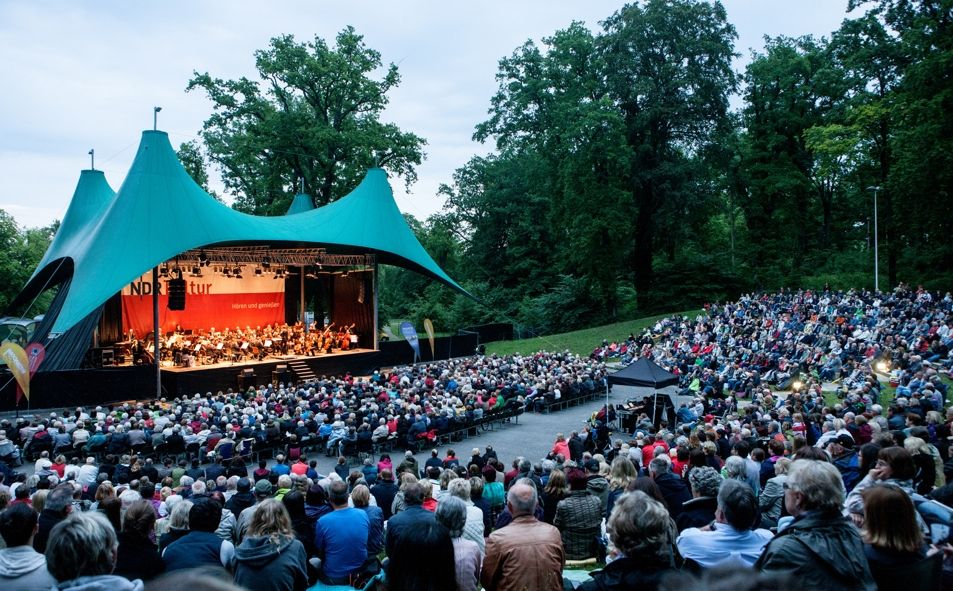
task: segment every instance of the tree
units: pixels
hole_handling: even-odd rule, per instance
[[[19,227],[13,217],[3,210],[0,210],[0,309],[9,314],[22,314],[32,316],[44,313],[52,299],[52,294],[48,291],[43,293],[33,302],[17,310],[9,310],[8,306],[25,285],[48,248],[59,225],[59,221],[54,221],[50,226],[23,230]]]
[[[261,82],[248,79],[224,80],[195,72],[186,90],[203,89],[213,104],[213,114],[205,121],[201,135],[211,161],[219,167],[226,190],[235,196],[235,209],[257,214],[277,214],[285,212],[302,178],[306,189],[314,198],[316,206],[327,204],[355,187],[369,167],[380,166],[405,179],[408,185],[416,180],[415,166],[423,159],[425,140],[379,119],[388,102],[387,93],[401,81],[395,64],[388,65],[379,79],[372,77],[382,66],[380,53],[367,47],[351,26],[338,33],[334,48],[318,37],[307,43],[298,43],[290,34],[273,38],[268,48],[254,53]]]
[[[728,97],[737,84],[731,67],[736,33],[720,3],[697,2],[690,0],[650,0],[643,5],[628,5],[607,19],[600,42],[606,66],[605,77],[609,91],[623,118],[629,158],[627,185],[631,193],[635,223],[633,270],[639,299],[647,297],[653,284],[653,258],[655,253],[657,214],[683,187],[692,174],[690,159],[707,144],[727,115]]]
[[[223,201],[220,196],[210,189],[208,183],[208,175],[206,161],[199,144],[194,141],[189,141],[181,144],[177,153],[179,159],[185,169],[196,183],[211,196],[222,203]]]

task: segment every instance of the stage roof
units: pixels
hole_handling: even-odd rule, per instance
[[[384,169],[370,169],[360,184],[349,194],[325,206],[283,216],[265,217],[243,214],[215,200],[193,181],[180,163],[164,131],[145,131],[131,168],[117,194],[113,194],[100,171],[83,171],[63,223],[44,259],[12,307],[72,275],[65,300],[50,332],[65,332],[144,272],[186,251],[200,248],[265,244],[280,248],[319,246],[329,253],[352,254],[374,254],[379,262],[404,267],[431,277],[469,296],[424,250],[398,209]]]

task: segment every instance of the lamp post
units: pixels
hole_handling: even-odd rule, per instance
[[[162,110],[162,106],[155,106],[153,111],[154,113],[154,131],[157,130],[157,117],[158,113]]]
[[[879,292],[879,259],[878,226],[877,199],[880,186],[872,186],[867,189],[873,191],[874,197],[874,255],[875,253],[874,262],[875,292]]]

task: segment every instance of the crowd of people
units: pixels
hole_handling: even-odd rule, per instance
[[[352,468],[342,457],[333,471],[321,475],[298,443],[304,438],[327,435],[325,449],[351,436],[417,441],[417,435],[507,404],[529,405],[535,398],[582,392],[605,377],[603,363],[563,354],[470,358],[375,373],[367,379],[327,379],[300,389],[275,388],[61,413],[16,424],[0,423],[0,456],[31,458],[35,473],[0,483],[0,589],[132,589],[149,588],[248,589],[565,589],[564,570],[576,561],[601,563],[577,589],[710,589],[721,571],[743,576],[735,588],[808,589],[941,588],[940,570],[953,550],[948,541],[953,520],[953,407],[947,407],[947,347],[952,331],[950,298],[901,289],[891,294],[779,293],[713,307],[699,319],[670,318],[657,323],[647,341],[630,345],[680,374],[694,401],[679,408],[675,424],[640,422],[634,432],[609,433],[614,409],[603,407],[589,428],[558,434],[546,458],[513,458],[505,465],[490,446],[463,454],[435,449],[420,465],[411,451],[381,453]],[[223,446],[262,436],[287,442],[273,465],[221,460]],[[136,452],[175,441],[177,436],[207,452],[186,463]],[[783,395],[765,387],[789,369],[804,385]],[[880,360],[896,389],[888,402],[873,366]],[[95,435],[106,439],[108,453],[81,458]],[[821,388],[829,380],[847,385],[835,404]],[[39,432],[50,438],[49,450],[33,448]],[[823,373],[835,357],[841,362],[835,374]]]
[[[850,391],[875,386],[874,361],[884,363],[884,371],[904,371],[924,379],[927,368],[948,373],[953,365],[953,296],[947,292],[942,298],[922,289],[912,290],[903,285],[888,294],[859,291],[784,291],[773,294],[751,294],[731,303],[709,305],[694,319],[678,316],[666,318],[621,342],[607,340],[590,355],[595,359],[620,358],[623,363],[646,356],[680,377],[681,391],[713,397],[750,397],[768,386],[791,387],[796,378],[839,383]]]

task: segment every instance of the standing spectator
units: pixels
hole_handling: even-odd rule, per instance
[[[223,540],[215,534],[221,520],[222,508],[218,502],[207,497],[193,498],[193,504],[189,511],[189,533],[166,547],[162,554],[167,570],[171,571],[206,566],[230,568],[234,555],[234,547],[231,542]]]
[[[559,529],[566,558],[573,560],[581,560],[597,556],[596,539],[600,532],[602,517],[600,502],[587,488],[587,478],[581,470],[571,469],[568,475],[570,491],[569,496],[558,503],[553,524]]]
[[[307,558],[305,549],[301,542],[296,539],[288,513],[280,501],[273,499],[266,499],[256,507],[248,529],[247,536],[235,550],[235,583],[240,586],[258,591],[299,591],[307,587]]]
[[[564,456],[577,464],[577,465],[581,462],[584,451],[585,444],[578,432],[573,431],[567,443],[569,450],[569,456]]]
[[[330,502],[334,510],[317,521],[315,536],[315,547],[320,563],[322,581],[331,585],[350,584],[351,576],[359,571],[367,558],[367,544],[369,529],[369,519],[364,511],[348,507],[348,495],[346,482],[335,481],[330,485],[329,496]]]
[[[150,534],[153,534],[156,519],[153,507],[148,501],[141,500],[132,504],[124,513],[122,531],[118,536],[118,546],[115,570],[113,574],[132,580],[141,579],[146,582],[164,573],[164,564],[154,542],[150,541]]]
[[[439,504],[435,515],[437,522],[446,527],[452,540],[456,574],[456,585],[457,591],[476,591],[479,585],[480,570],[482,565],[483,553],[473,541],[462,538],[466,520],[466,505],[460,500],[452,496],[447,498]]]
[[[488,463],[482,472],[485,482],[483,496],[489,504],[494,515],[502,511],[505,505],[505,492],[503,484],[498,478],[498,473],[494,467]]]
[[[64,483],[51,490],[46,499],[44,507],[39,517],[38,530],[33,541],[34,550],[41,553],[45,552],[48,538],[53,528],[68,517],[72,509],[73,488],[70,484]]]
[[[71,589],[123,591],[140,591],[144,588],[141,580],[130,581],[122,577],[111,574],[114,570],[117,547],[116,533],[105,517],[95,512],[73,514],[56,526],[51,533],[46,551],[47,567],[57,582],[55,589]]]
[[[810,460],[796,460],[790,467],[785,488],[785,506],[795,520],[770,541],[754,567],[765,573],[778,572],[788,574],[796,579],[804,589],[852,590],[871,590],[876,588],[869,569],[861,538],[855,527],[840,513],[844,502],[844,492],[840,474],[834,466],[826,462]]]
[[[46,558],[35,550],[32,544],[33,538],[37,531],[38,515],[28,504],[12,505],[0,514],[0,535],[7,547],[0,550],[0,588],[13,590],[32,591],[48,591],[56,582],[47,570]]]
[[[562,591],[562,573],[565,557],[559,530],[552,526],[536,520],[534,514],[538,499],[535,485],[529,480],[519,479],[511,486],[507,496],[507,506],[514,519],[505,527],[494,531],[487,540],[487,550],[481,574],[481,582],[487,591],[515,589],[532,589],[542,591]]]
[[[617,557],[604,568],[590,573],[591,579],[578,587],[579,591],[626,591],[636,589],[654,591],[662,577],[673,570],[674,559],[672,555],[672,548],[676,534],[676,528],[664,505],[640,491],[634,491],[621,497],[615,506],[606,526],[611,543],[618,553]]]

